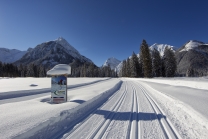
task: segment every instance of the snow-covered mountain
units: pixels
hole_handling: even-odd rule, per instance
[[[199,47],[203,45],[206,46],[208,46],[208,44],[206,44],[202,42],[194,40],[191,40],[185,44],[180,50],[180,52],[192,50],[200,50],[200,48]]]
[[[38,45],[34,48],[29,50],[21,59],[14,63],[16,64],[20,64],[22,63],[23,65],[31,63],[33,63],[37,65],[43,65],[46,67],[52,67],[57,64],[68,64],[76,60],[80,61],[82,63],[87,62],[92,63],[92,61],[79,53],[76,49],[67,42],[64,38],[60,37],[59,38],[53,41],[50,41],[42,43]]]
[[[22,51],[15,49],[0,48],[0,61],[3,63],[12,63],[20,59],[20,57],[21,59],[23,55],[26,54],[27,51]]]
[[[194,40],[190,40],[184,45],[176,51],[176,57],[177,65],[177,73],[183,76],[207,76],[208,74],[208,44],[206,44],[202,42]]]
[[[173,46],[165,44],[158,44],[156,43],[154,44],[149,47],[150,51],[153,51],[154,49],[158,50],[161,56],[165,55],[164,54],[165,48],[167,47],[174,51],[175,53],[176,48]],[[116,68],[115,68],[117,72],[118,75],[120,75],[121,70],[123,66],[123,62],[120,62]],[[137,54],[137,57],[139,57],[139,54]],[[131,56],[129,56],[129,59],[131,59]]]
[[[123,61],[121,62],[116,66],[115,70],[119,76],[121,75],[119,75],[122,69],[123,65]]]
[[[121,61],[113,57],[109,58],[108,58],[103,65],[103,67],[106,66],[110,65],[108,66],[110,66],[112,70],[116,68],[119,64],[120,62],[121,64]]]
[[[169,45],[165,44],[158,44],[156,43],[149,47],[149,48],[152,52],[154,49],[158,50],[161,56],[165,55],[164,54],[165,48],[167,47],[174,51],[175,53],[175,49],[176,50],[174,46]]]

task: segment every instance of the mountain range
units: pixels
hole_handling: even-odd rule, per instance
[[[62,37],[55,40],[42,43],[38,45],[34,48],[30,48],[26,51],[22,51],[14,49],[0,48],[0,61],[4,63],[13,63],[17,65],[21,64],[26,65],[33,63],[37,65],[42,65],[46,67],[46,68],[50,68],[60,63],[65,64],[73,63],[75,61],[80,61],[77,63],[94,63],[89,59],[82,55]],[[152,50],[157,49],[162,57],[164,55],[164,51],[166,47],[170,48],[175,53],[177,64],[177,69],[178,75],[183,76],[189,76],[190,73],[195,76],[204,76],[208,75],[208,44],[198,41],[194,40],[190,40],[178,49],[173,46],[165,44],[159,44],[155,43],[148,48],[152,51]],[[110,65],[111,69],[115,69],[119,74],[122,68],[122,62],[114,57],[110,57],[104,62],[103,66],[107,66]],[[139,54],[136,55],[139,57]]]
[[[17,65],[21,64],[26,65],[32,63],[36,64],[37,65],[42,65],[47,68],[50,68],[60,63],[64,64],[68,64],[74,62],[72,61],[77,60],[83,63],[87,62],[88,63],[92,63],[92,61],[79,53],[76,49],[67,42],[64,38],[60,37],[59,38],[53,41],[50,41],[42,43],[38,45],[34,48],[29,50],[23,57],[15,62],[13,63]]]
[[[26,51],[22,51],[15,49],[0,48],[0,61],[4,63],[12,63],[22,58],[23,56],[24,55],[28,52]]]

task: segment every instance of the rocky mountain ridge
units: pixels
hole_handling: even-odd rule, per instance
[[[12,63],[20,59],[21,58],[23,58],[21,57],[27,53],[27,51],[22,51],[15,49],[0,48],[0,61],[3,63]]]
[[[106,66],[110,65],[108,66],[110,66],[112,70],[116,68],[119,64],[120,62],[121,64],[121,61],[113,57],[109,58],[108,58],[103,65],[103,67]]]
[[[36,65],[42,65],[45,67],[50,68],[56,65],[57,64],[67,64],[71,63],[75,60],[77,60],[83,63],[87,62],[88,63],[92,63],[92,61],[79,53],[76,49],[67,42],[64,38],[60,37],[59,38],[53,41],[50,41],[42,43],[38,45],[34,48],[30,49],[22,58],[15,62],[15,64],[19,65],[20,64],[26,65],[32,63],[33,63]]]
[[[177,50],[175,54],[177,63],[177,71],[180,76],[207,76],[208,74],[208,44],[198,41],[194,40],[190,40],[180,48]]]

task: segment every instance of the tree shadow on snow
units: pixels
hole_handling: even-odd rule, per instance
[[[43,98],[45,99],[41,99],[40,102],[46,102],[50,103],[51,102],[51,98]]]
[[[72,100],[69,102],[75,102],[81,104],[87,101],[81,100]]]
[[[100,115],[103,115],[105,119],[114,120],[125,121],[129,120],[134,121],[132,120],[141,121],[149,121],[158,119],[160,120],[161,118],[165,118],[167,117],[161,114],[151,113],[138,112],[140,113],[132,112],[118,112],[110,111],[102,110],[98,110],[94,113]]]

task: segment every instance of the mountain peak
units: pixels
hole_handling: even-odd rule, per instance
[[[192,49],[197,49],[198,47],[199,46],[204,44],[205,43],[195,40],[191,40],[187,42],[182,50],[180,50],[180,52],[184,51],[188,51]]]
[[[64,48],[70,52],[71,52],[71,54],[75,57],[79,57],[80,55],[80,53],[72,46],[62,37],[60,37],[54,41],[58,44],[59,44],[64,47]]]
[[[107,59],[103,65],[104,66],[108,66],[108,65],[112,68],[110,69],[115,69],[121,61],[113,57],[111,57]]]
[[[164,54],[165,48],[167,47],[174,51],[175,51],[175,47],[167,44],[162,44],[154,43],[153,45],[149,47],[152,52],[154,49],[158,50],[161,56],[165,55]]]

